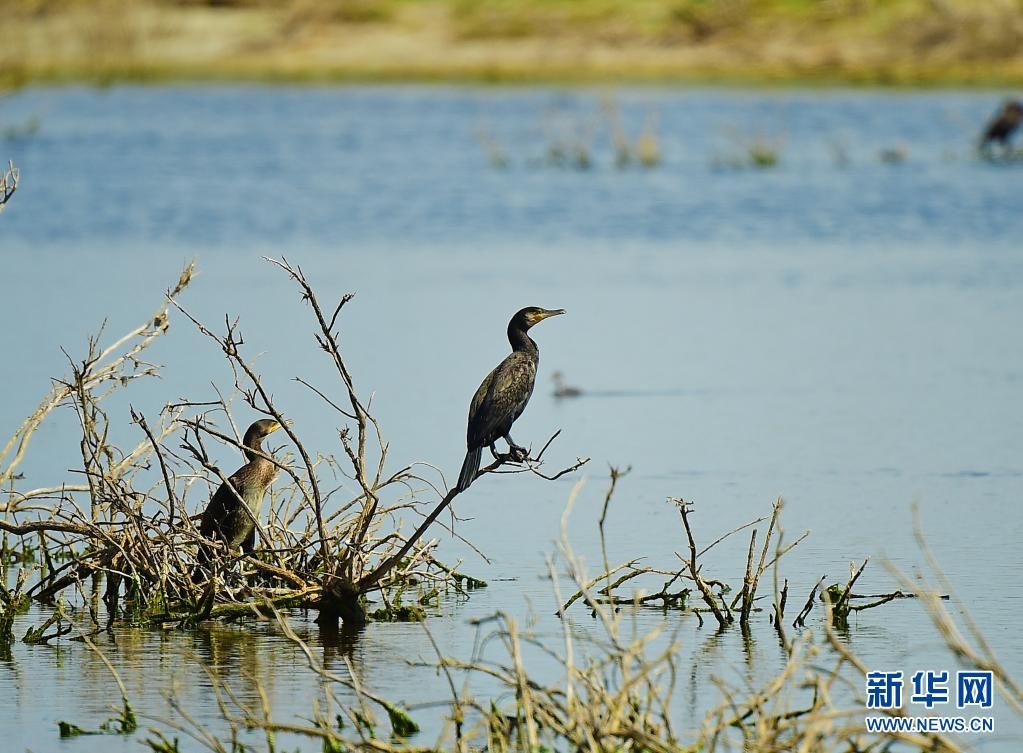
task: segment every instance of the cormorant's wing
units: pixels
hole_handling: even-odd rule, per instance
[[[228,483],[222,483],[218,488],[208,504],[202,515],[200,527],[200,534],[206,538],[223,537],[223,527],[232,513],[237,510],[240,504],[238,496]],[[239,493],[244,494],[244,488],[250,464],[246,464],[229,477],[229,481]]]
[[[473,448],[488,445],[510,431],[511,425],[523,411],[531,395],[535,381],[536,363],[528,354],[513,351],[484,380],[473,399],[470,409],[467,437],[468,447]]]
[[[470,405],[467,430],[467,446],[471,449],[488,444],[485,440],[485,433],[487,422],[486,417],[488,410],[490,395],[497,374],[503,365],[503,361],[487,375],[477,390]]]
[[[201,535],[206,538],[213,538],[220,535],[221,529],[230,509],[237,504],[237,499],[234,493],[226,483],[222,483],[218,488],[208,504],[202,515],[200,529]]]

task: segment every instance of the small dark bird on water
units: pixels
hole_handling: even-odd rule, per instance
[[[1004,148],[1008,147],[1011,138],[1023,122],[1023,102],[1010,100],[1004,103],[999,111],[988,125],[982,137],[981,144],[982,149],[989,147],[992,143],[997,142]]]
[[[211,499],[201,517],[200,533],[204,538],[220,540],[233,550],[239,548],[247,554],[254,550],[256,522],[260,514],[265,494],[277,471],[275,464],[261,455],[262,451],[261,443],[266,436],[281,428],[281,424],[274,419],[263,419],[252,424],[246,431],[243,441],[247,463],[230,476],[227,483],[222,483]],[[197,560],[200,567],[208,562],[213,556],[213,549],[206,544],[200,547]],[[199,579],[201,569],[197,568],[192,579]]]
[[[579,388],[565,383],[562,372],[557,371],[552,374],[552,379],[554,383],[554,389],[553,396],[558,399],[573,397],[580,397],[584,392]]]
[[[481,463],[482,449],[488,445],[494,456],[498,457],[495,444],[500,437],[508,443],[510,456],[521,458],[526,456],[526,449],[516,445],[510,435],[512,424],[521,415],[532,394],[539,360],[538,345],[526,334],[530,328],[544,319],[565,313],[563,309],[551,310],[535,307],[527,307],[517,312],[508,323],[507,335],[513,350],[482,382],[470,405],[467,432],[467,451],[456,487],[459,492],[464,491],[475,479]]]

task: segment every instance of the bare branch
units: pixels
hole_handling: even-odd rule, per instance
[[[2,212],[4,207],[18,188],[20,177],[20,171],[14,166],[13,161],[9,161],[6,169],[0,169],[0,212]]]

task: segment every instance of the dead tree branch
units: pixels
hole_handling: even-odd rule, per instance
[[[8,166],[0,171],[0,212],[2,212],[4,207],[18,188],[20,177],[20,171],[14,166],[13,161],[9,161]]]

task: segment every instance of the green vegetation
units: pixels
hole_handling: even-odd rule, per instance
[[[779,139],[760,136],[750,138],[744,137],[734,137],[735,146],[734,151],[714,158],[711,163],[716,169],[729,170],[755,169],[759,170],[777,167],[781,161],[783,150],[783,142]]]
[[[24,588],[28,572],[23,569],[19,571],[15,585],[13,589],[8,588],[5,582],[7,574],[6,567],[0,567],[0,659],[8,660],[11,656],[11,647],[14,637],[13,625],[16,617],[28,610],[30,603],[28,596],[24,594]]]
[[[122,710],[119,715],[111,718],[101,724],[99,728],[94,730],[85,729],[75,724],[62,720],[57,722],[60,738],[67,738],[88,735],[116,734],[125,735],[134,733],[138,727],[137,719],[129,702],[124,698]]]
[[[1018,0],[629,0],[343,0],[0,0],[6,34],[0,53],[0,88],[32,81],[206,79],[317,81],[376,80],[568,81],[607,80],[863,83],[897,85],[978,83],[1008,85],[1023,82],[1023,4]]]
[[[30,645],[46,644],[51,640],[64,636],[71,632],[71,627],[62,624],[62,615],[60,611],[52,613],[40,626],[29,627],[23,638],[23,642]],[[46,631],[55,625],[57,627],[53,632],[47,633]]]

